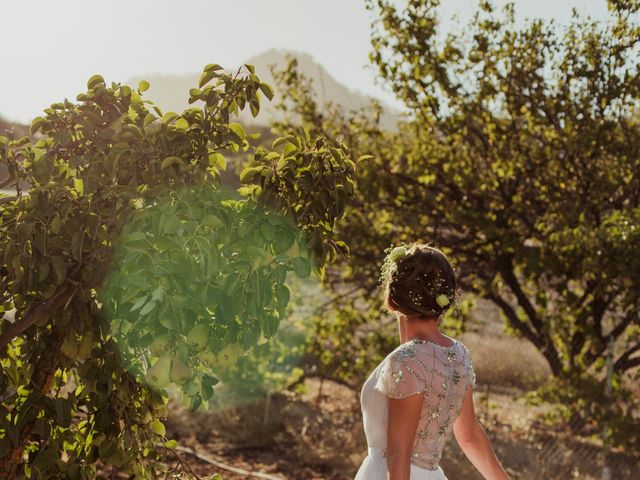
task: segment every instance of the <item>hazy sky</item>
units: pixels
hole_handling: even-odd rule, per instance
[[[2,3],[2,25],[0,29],[0,45],[4,46],[0,70],[0,117],[27,123],[52,103],[67,98],[73,101],[78,93],[86,90],[86,82],[92,74],[101,73],[107,81],[125,82],[132,76],[160,73],[199,73],[205,64],[214,62],[231,68],[270,48],[286,48],[309,53],[341,83],[392,103],[391,96],[375,84],[373,71],[366,68],[369,45],[370,20],[362,0],[114,0],[108,2],[96,0],[13,0]],[[555,18],[560,22],[566,22],[574,5],[581,13],[604,19],[607,13],[606,0],[515,0],[517,18],[541,16]],[[462,21],[475,9],[478,0],[444,0],[440,9],[443,20],[442,29],[450,28],[449,18],[456,12]],[[503,5],[505,0],[495,0],[494,4]]]

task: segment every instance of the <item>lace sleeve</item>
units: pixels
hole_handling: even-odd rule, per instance
[[[411,346],[405,346],[391,353],[383,362],[374,388],[391,398],[398,399],[424,392],[426,388],[426,383],[424,370]]]

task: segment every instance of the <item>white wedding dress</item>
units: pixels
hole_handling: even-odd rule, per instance
[[[356,475],[355,480],[388,480],[385,453],[387,436],[388,398],[402,398],[416,394],[423,394],[423,405],[411,456],[410,480],[448,480],[439,464],[444,446],[451,433],[453,424],[461,411],[463,398],[467,388],[475,385],[475,375],[468,349],[456,339],[450,347],[443,347],[427,340],[414,339],[400,345],[385,358],[373,371],[363,385],[361,392],[361,405],[368,452]]]

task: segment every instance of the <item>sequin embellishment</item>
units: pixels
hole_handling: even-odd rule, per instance
[[[414,340],[401,345],[388,355],[382,363],[374,388],[391,398],[402,398],[421,393],[423,398],[422,409],[410,461],[419,467],[431,470],[437,470],[444,446],[452,430],[453,423],[461,411],[462,403],[467,387],[475,384],[475,375],[468,350],[461,342],[457,341],[449,347],[444,347],[428,341]]]

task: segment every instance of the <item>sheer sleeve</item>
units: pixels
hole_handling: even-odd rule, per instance
[[[398,399],[424,392],[426,388],[425,372],[424,368],[417,357],[411,345],[403,346],[393,352],[382,362],[377,380],[375,384],[374,388],[391,398]]]
[[[472,361],[471,356],[466,346],[463,345],[464,349],[464,362],[465,370],[468,382],[471,387],[475,387],[476,381],[476,376]]]

